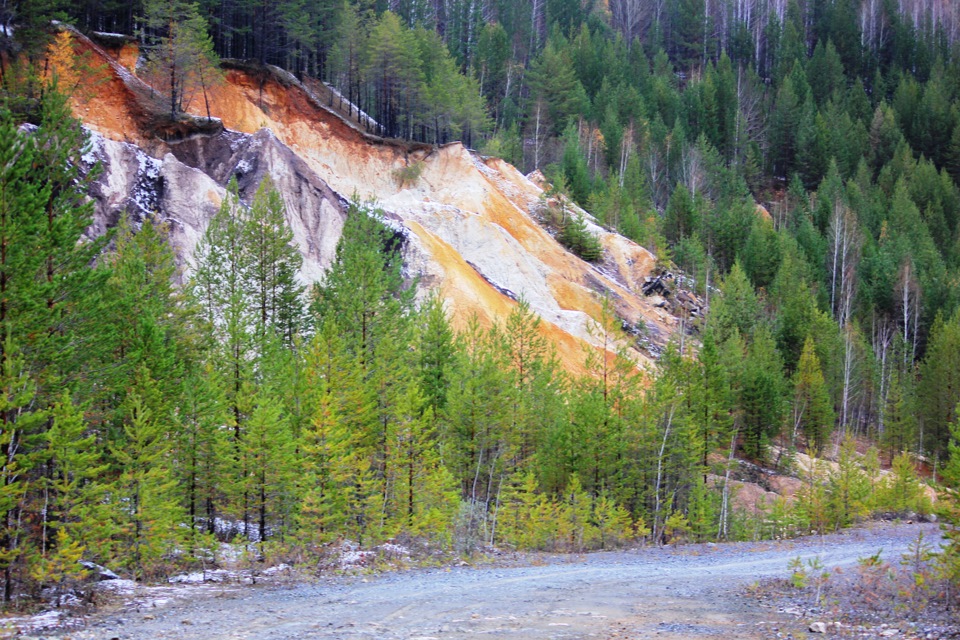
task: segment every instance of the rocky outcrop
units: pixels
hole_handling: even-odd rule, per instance
[[[225,81],[206,96],[219,126],[163,138],[136,125],[151,122],[142,82],[116,60],[131,58],[128,41],[114,60],[104,48],[85,41],[77,48],[110,58],[110,80],[98,88],[97,108],[77,100],[75,111],[95,135],[91,159],[99,159],[105,168],[93,192],[98,206],[94,234],[116,223],[124,210],[136,220],[151,212],[170,222],[170,238],[184,267],[188,267],[196,243],[221,201],[227,181],[236,177],[242,199],[248,201],[264,176],[271,176],[287,204],[287,218],[304,258],[303,281],[318,281],[333,259],[349,199],[374,200],[405,236],[405,269],[420,280],[421,294],[436,287],[445,299],[455,325],[462,326],[474,315],[485,325],[502,320],[522,297],[545,320],[542,331],[556,347],[562,362],[572,371],[582,370],[586,346],[601,347],[594,328],[601,313],[601,296],[608,299],[630,335],[625,342],[639,362],[649,360],[681,324],[669,307],[658,307],[640,293],[643,283],[653,270],[655,258],[645,249],[596,225],[584,211],[588,229],[599,237],[605,254],[600,264],[588,264],[564,249],[537,220],[544,203],[543,188],[500,159],[482,157],[458,143],[435,147],[377,139],[341,117],[313,93],[283,71],[229,64]]]

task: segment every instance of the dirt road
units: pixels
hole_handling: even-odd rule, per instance
[[[188,590],[169,602],[153,608],[129,607],[102,618],[69,637],[107,639],[225,639],[290,640],[319,638],[399,640],[465,638],[546,639],[599,638],[769,638],[771,628],[790,623],[771,609],[763,609],[743,593],[744,586],[765,577],[787,576],[790,559],[820,557],[826,568],[848,567],[882,549],[885,557],[895,562],[922,530],[929,541],[939,537],[935,525],[877,525],[840,534],[780,543],[701,545],[539,558],[531,565],[507,568],[471,567],[406,571],[362,578],[333,578],[312,584],[278,587],[242,587]]]

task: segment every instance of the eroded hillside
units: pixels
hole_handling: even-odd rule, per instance
[[[170,235],[185,266],[231,176],[238,178],[242,198],[249,199],[263,177],[270,175],[285,199],[288,220],[304,259],[302,278],[316,282],[333,259],[348,199],[374,200],[406,235],[405,264],[408,276],[419,278],[422,291],[438,288],[458,327],[474,314],[486,325],[505,317],[522,297],[544,321],[543,328],[569,370],[582,370],[584,344],[601,345],[594,328],[601,312],[601,296],[608,296],[621,322],[643,338],[644,348],[632,337],[628,346],[639,362],[647,361],[678,327],[679,320],[641,294],[641,286],[654,267],[655,257],[642,247],[587,220],[589,230],[599,236],[605,253],[599,265],[584,262],[563,248],[536,218],[545,205],[542,189],[505,161],[481,156],[458,143],[441,146],[413,145],[372,137],[340,116],[292,77],[279,70],[250,68],[238,63],[226,65],[225,81],[208,93],[209,111],[219,122],[199,119],[190,126],[165,124],[155,113],[157,97],[135,74],[136,54],[132,42],[105,41],[102,47],[76,34],[77,50],[105,64],[93,99],[76,93],[74,111],[96,135],[89,159],[99,159],[105,167],[96,189],[98,231],[115,223],[123,209],[138,215],[154,211],[171,223]],[[197,96],[190,109],[199,114],[205,102]]]

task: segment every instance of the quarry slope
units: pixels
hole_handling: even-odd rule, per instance
[[[543,320],[542,330],[569,371],[583,371],[584,345],[602,346],[594,328],[601,312],[601,297],[607,296],[622,324],[644,339],[625,342],[639,364],[650,360],[677,329],[680,321],[639,293],[645,277],[651,275],[656,258],[643,247],[597,226],[587,214],[588,228],[599,236],[605,254],[601,264],[588,264],[564,249],[537,220],[545,205],[542,189],[505,161],[481,156],[458,143],[436,147],[375,138],[345,119],[284,71],[235,63],[225,64],[225,81],[208,93],[210,114],[218,120],[195,119],[190,123],[162,123],[156,95],[136,75],[136,43],[111,41],[102,46],[75,33],[76,51],[103,65],[92,98],[74,97],[74,110],[95,137],[87,159],[104,165],[93,194],[97,202],[96,233],[114,224],[125,210],[136,220],[153,213],[170,222],[170,239],[184,268],[188,270],[195,245],[222,198],[227,180],[237,176],[242,199],[248,202],[263,176],[271,176],[287,204],[287,218],[305,260],[301,276],[306,282],[317,282],[332,260],[350,198],[375,202],[405,238],[405,275],[419,278],[420,294],[438,288],[457,328],[475,314],[485,327],[504,318],[522,297]],[[402,183],[399,170],[416,165],[419,178]],[[188,109],[199,114],[205,102],[197,95]]]

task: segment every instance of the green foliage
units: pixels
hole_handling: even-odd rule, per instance
[[[937,512],[942,521],[941,528],[946,541],[938,560],[939,569],[944,577],[956,588],[960,587],[960,419],[951,424],[951,439],[949,443],[950,456],[942,471],[943,483],[938,492]]]
[[[924,437],[924,448],[943,460],[948,456],[949,425],[957,420],[957,407],[960,402],[960,309],[947,320],[938,317],[932,328],[926,356],[921,364],[917,393],[919,404],[919,418],[923,425]]]
[[[752,344],[748,347],[739,377],[738,407],[742,414],[743,424],[742,428],[744,453],[749,457],[761,460],[765,459],[767,447],[773,437],[780,433],[785,413],[784,395],[787,382],[784,376],[782,364],[769,331],[762,325],[755,334]]]
[[[147,50],[147,68],[152,86],[164,94],[171,119],[176,119],[190,104],[196,90],[202,91],[207,108],[207,116],[210,117],[207,89],[220,79],[219,60],[208,32],[206,20],[201,14],[199,4],[188,0],[147,0],[143,6],[143,18],[149,37],[150,46]]]
[[[922,483],[916,470],[914,461],[908,453],[901,453],[894,458],[891,464],[891,474],[882,481],[877,489],[876,499],[878,508],[899,514],[914,513],[925,514],[931,512],[932,508]]]
[[[174,550],[181,541],[181,529],[176,525],[183,520],[179,506],[173,498],[176,484],[170,465],[170,442],[166,437],[165,426],[161,416],[167,408],[156,384],[142,368],[137,374],[133,389],[124,403],[122,414],[123,442],[110,447],[109,453],[121,471],[110,488],[112,515],[117,532],[115,536],[116,552],[137,580],[152,579],[166,574],[168,563]]]
[[[829,477],[828,485],[830,518],[838,529],[852,524],[869,514],[874,498],[872,492],[871,479],[864,470],[852,439],[846,438],[841,446],[836,471]]]
[[[815,352],[813,338],[807,337],[794,377],[794,400],[793,404],[794,432],[799,431],[805,438],[807,450],[813,455],[821,454],[833,428],[834,420],[834,412],[821,370],[819,360]]]
[[[33,562],[31,569],[31,578],[39,585],[43,587],[53,586],[56,605],[61,605],[61,595],[77,587],[81,581],[87,577],[89,573],[80,563],[85,550],[76,540],[71,540],[69,534],[60,528],[52,542],[53,551]]]
[[[791,572],[790,580],[793,587],[799,590],[803,590],[813,587],[813,601],[815,605],[820,604],[822,591],[831,574],[824,567],[822,559],[818,556],[807,558],[806,562],[799,556],[789,561],[788,568]]]
[[[573,68],[564,39],[550,38],[541,53],[531,65],[529,71],[529,83],[535,99],[542,102],[545,107],[545,117],[554,134],[559,135],[566,129],[571,119],[583,111],[589,102],[582,85]]]
[[[558,238],[561,243],[579,257],[586,261],[593,262],[599,261],[603,254],[603,249],[597,236],[588,230],[581,214],[567,215]]]
[[[760,304],[755,292],[744,271],[739,264],[734,264],[727,277],[723,280],[720,290],[721,295],[719,300],[715,302],[711,311],[710,322],[714,330],[718,342],[724,342],[736,334],[745,339],[749,339],[753,336],[755,325],[759,316]]]
[[[819,533],[824,533],[832,526],[827,482],[830,474],[824,460],[810,456],[808,465],[800,470],[803,486],[797,495],[797,509],[803,513],[803,522],[809,526],[811,531]]]

